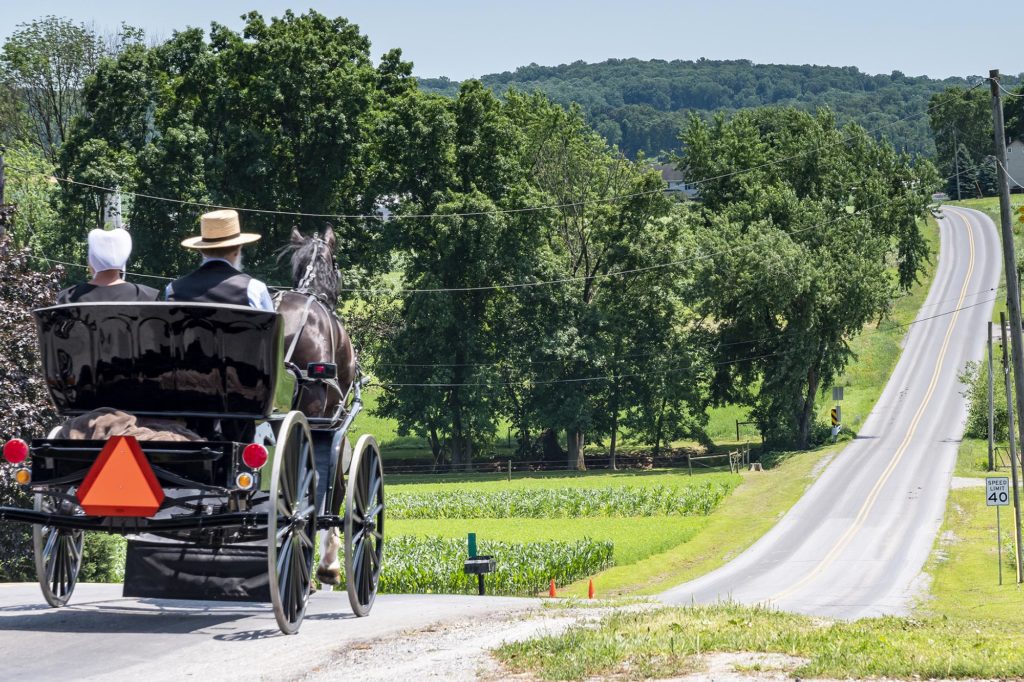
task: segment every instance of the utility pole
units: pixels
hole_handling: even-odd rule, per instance
[[[988,338],[987,342],[988,356],[988,471],[994,471],[994,377],[992,320],[988,321]]]
[[[1014,505],[1015,553],[1016,581],[1019,585],[1022,581],[1021,517],[1017,469],[1017,456],[1016,441],[1014,431],[1014,403],[1010,380],[1010,369],[1007,357],[1006,330],[1006,316],[1001,311],[1001,330],[1004,339],[1003,348],[1003,363],[1004,379],[1008,408],[1008,429],[1012,486]]]
[[[960,177],[958,148],[956,131],[955,127],[953,131],[954,147],[954,156],[957,192],[957,200],[961,201],[961,194]]]
[[[1006,284],[1014,381],[1016,394],[1020,399],[1016,402],[1018,434],[1024,436],[1024,337],[1022,333],[1020,292],[1011,215],[1010,193],[1006,168],[1007,158],[1003,110],[1001,100],[1000,77],[998,69],[990,70],[990,87],[992,95],[992,108],[997,166],[997,179],[1000,191],[1000,225],[1003,244],[1004,268]],[[1020,512],[1016,511],[1018,553],[1017,557],[1018,579],[1020,583]],[[1016,477],[1017,460],[1011,456],[1011,466]],[[1014,409],[1013,400],[1008,400],[1008,413]],[[1004,332],[1004,349],[1007,340]],[[1024,438],[1017,442],[1024,443]]]

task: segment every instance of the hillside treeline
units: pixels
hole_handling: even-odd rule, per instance
[[[478,80],[462,83],[452,98],[423,90],[397,49],[373,62],[368,39],[346,20],[313,12],[267,20],[253,12],[240,33],[215,24],[209,32],[189,28],[152,47],[128,36],[84,69],[79,104],[59,139],[40,138],[37,127],[16,123],[56,115],[44,106],[32,111],[32,72],[47,60],[13,61],[5,51],[3,81],[20,109],[8,124],[8,197],[19,204],[9,237],[38,256],[81,263],[85,232],[102,221],[109,188],[118,188],[137,249],[131,270],[172,277],[195,264],[178,242],[196,230],[203,203],[272,212],[242,211],[243,228],[265,236],[247,255],[247,267],[273,284],[285,282],[285,268],[275,256],[291,229],[323,230],[328,219],[289,213],[331,214],[345,288],[341,310],[360,349],[364,366],[383,388],[378,412],[429,441],[437,461],[462,466],[493,446],[499,423],[511,423],[525,452],[535,447],[537,433],[565,433],[570,464],[585,467],[583,445],[598,438],[614,449],[621,432],[658,447],[677,438],[703,439],[709,405],[748,405],[769,443],[807,448],[822,436],[814,418],[819,393],[852,359],[847,341],[913,283],[928,255],[917,224],[938,181],[931,164],[902,153],[827,109],[759,108],[689,120],[671,147],[673,163],[701,182],[701,202],[683,202],[665,193],[660,176],[609,143],[578,108],[566,108],[542,93],[496,95]],[[83,37],[52,17],[13,36],[41,54]],[[22,40],[30,28],[46,40]]]
[[[759,64],[744,60],[662,60],[612,59],[592,65],[581,61],[557,66],[528,65],[509,72],[482,76],[481,81],[500,95],[512,89],[524,92],[541,91],[561,105],[579,104],[593,127],[631,158],[641,151],[650,158],[676,149],[678,136],[692,112],[707,115],[763,106],[788,106],[812,112],[823,106],[835,112],[840,123],[855,122],[890,141],[896,149],[915,155],[934,156],[936,149],[926,116],[930,98],[949,87],[969,87],[979,79],[956,78],[934,79],[923,76],[907,76],[898,71],[876,75],[865,74],[855,67]],[[421,89],[449,95],[456,93],[460,83],[444,78],[421,79]],[[1011,77],[1006,82],[1013,86],[1018,80]]]

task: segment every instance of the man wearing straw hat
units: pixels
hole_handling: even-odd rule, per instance
[[[260,235],[241,232],[238,214],[235,210],[218,210],[201,215],[201,236],[188,238],[182,242],[182,246],[199,251],[204,258],[199,268],[167,285],[165,295],[168,301],[217,303],[249,306],[258,309],[273,311],[274,307],[266,284],[242,272],[241,246],[260,240]]]

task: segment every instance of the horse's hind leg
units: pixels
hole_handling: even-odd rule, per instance
[[[323,584],[330,585],[339,585],[341,581],[341,567],[339,557],[339,551],[341,547],[340,533],[337,527],[332,527],[321,532],[321,542],[320,561],[316,572],[318,580]]]

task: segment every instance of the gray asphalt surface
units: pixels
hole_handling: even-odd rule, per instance
[[[331,666],[340,654],[404,632],[452,622],[463,623],[538,606],[538,599],[431,595],[385,595],[379,596],[369,617],[356,619],[351,613],[345,592],[314,593],[299,635],[280,635],[269,604],[237,604],[121,598],[121,585],[82,584],[77,587],[70,606],[52,610],[43,601],[37,584],[0,584],[0,638],[4,643],[4,660],[0,668],[0,680],[176,680],[191,679],[214,680],[297,679]],[[381,670],[387,669],[388,661],[380,660]]]
[[[956,376],[967,361],[982,359],[987,322],[991,317],[994,298],[1006,296],[998,286],[1002,260],[996,227],[986,215],[969,209],[945,207],[940,225],[941,250],[936,277],[915,324],[909,327],[903,354],[881,397],[853,442],[837,455],[803,497],[773,529],[739,557],[717,571],[662,593],[661,600],[674,604],[707,603],[722,600],[767,604],[783,610],[850,619],[874,615],[907,613],[923,585],[922,570],[942,520],[966,411]]]
[[[768,602],[783,609],[847,618],[907,611],[918,591],[920,572],[942,518],[965,410],[955,375],[967,360],[981,358],[985,325],[990,316],[1000,270],[999,243],[993,223],[981,213],[948,207],[941,223],[942,250],[936,279],[917,323],[909,328],[904,355],[875,409],[860,431],[860,437],[839,454],[791,511],[761,540],[723,569],[664,593],[661,599],[674,604],[731,599],[747,603]],[[339,654],[375,640],[441,624],[474,622],[535,607],[538,600],[429,595],[379,597],[370,618],[352,617],[344,593],[316,593],[299,636],[280,636],[269,606],[120,598],[120,585],[79,585],[69,608],[47,608],[35,584],[0,584],[0,634],[6,645],[0,679],[44,680],[285,679],[332,670]]]

